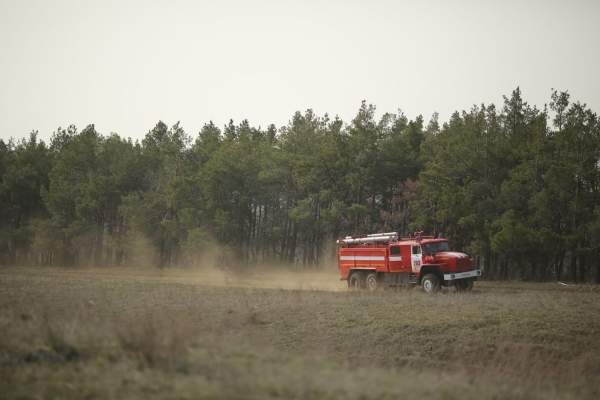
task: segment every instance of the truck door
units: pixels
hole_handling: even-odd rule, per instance
[[[412,268],[412,272],[417,275],[420,274],[420,271],[422,263],[422,257],[421,246],[419,245],[412,245],[411,260]]]
[[[401,255],[400,246],[398,245],[393,245],[389,247],[389,272],[401,272],[404,270],[403,263],[403,259]]]

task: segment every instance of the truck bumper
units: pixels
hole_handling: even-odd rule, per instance
[[[456,280],[476,277],[481,276],[481,270],[472,270],[474,271],[470,271],[458,273],[448,274],[444,274],[444,281],[452,281]]]

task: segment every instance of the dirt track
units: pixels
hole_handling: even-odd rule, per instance
[[[61,275],[63,280],[75,282],[85,280],[92,284],[94,280],[120,280],[153,281],[157,283],[176,283],[192,285],[241,287],[288,290],[308,290],[347,291],[347,285],[345,281],[340,281],[337,269],[333,269],[325,271],[305,271],[301,272],[278,269],[254,269],[242,274],[210,268],[182,269],[175,268],[162,270],[156,269],[109,269],[105,268],[91,269],[37,268],[12,268],[3,270],[3,276],[9,276],[14,274],[27,275],[34,279],[42,281]],[[489,291],[514,292],[532,291],[574,293],[595,293],[600,294],[600,286],[594,285],[579,285],[559,284],[558,282],[542,283],[480,281],[475,284],[474,291],[479,292]]]
[[[345,281],[340,281],[338,271],[317,271],[299,272],[280,270],[251,270],[242,274],[210,268],[186,269],[110,269],[106,268],[90,269],[36,268],[5,269],[3,276],[17,275],[21,276],[28,275],[33,279],[43,281],[47,279],[56,279],[57,274],[65,281],[121,280],[152,281],[159,283],[176,283],[194,285],[225,286],[236,287],[252,287],[270,289],[303,290],[321,290],[334,291],[347,290],[347,285]]]

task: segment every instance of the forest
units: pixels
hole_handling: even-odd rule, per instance
[[[91,124],[80,131],[73,125],[55,130],[48,144],[38,139],[36,130],[26,139],[0,140],[0,265],[87,267],[117,267],[148,266],[160,268],[193,266],[205,254],[217,254],[217,262],[224,268],[250,268],[267,264],[296,269],[335,268],[335,239],[346,235],[396,231],[405,237],[415,231],[448,238],[454,250],[467,252],[489,280],[559,281],[600,284],[600,125],[597,115],[585,105],[571,100],[569,93],[552,90],[548,104],[540,108],[528,104],[517,87],[500,107],[483,104],[455,114],[441,125],[435,113],[427,123],[421,115],[410,121],[400,110],[376,118],[376,107],[364,101],[352,121],[315,115],[312,110],[296,112],[285,127],[252,128],[247,120],[219,127],[209,121],[196,136],[188,134],[179,123],[170,126],[160,121],[138,142],[114,134],[100,135]]]

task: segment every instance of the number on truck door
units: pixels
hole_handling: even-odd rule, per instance
[[[413,245],[412,248],[412,252],[411,256],[412,266],[413,273],[417,273],[418,274],[421,268],[422,260],[422,256],[421,247],[418,245]]]

